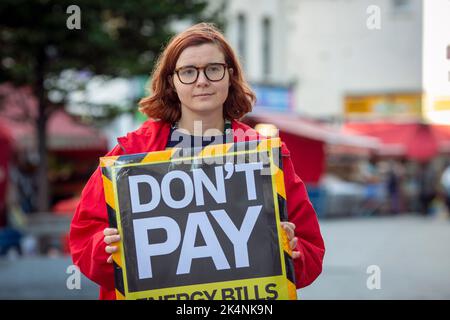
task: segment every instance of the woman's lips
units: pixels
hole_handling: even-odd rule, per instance
[[[212,93],[204,93],[202,94],[197,94],[193,96],[195,97],[207,97],[213,95]]]

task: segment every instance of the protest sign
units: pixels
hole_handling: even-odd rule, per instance
[[[116,294],[118,299],[220,299],[297,299],[292,258],[285,232],[279,222],[287,220],[283,172],[281,166],[280,139],[256,141],[209,146],[199,149],[170,149],[164,151],[100,158],[106,203],[111,227],[118,228],[121,238],[118,252],[112,255],[115,273]]]

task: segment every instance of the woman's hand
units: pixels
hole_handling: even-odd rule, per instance
[[[117,229],[113,228],[105,228],[104,231],[104,241],[107,245],[105,249],[106,253],[112,254],[107,258],[107,263],[111,263],[113,262],[112,253],[114,253],[118,251],[118,246],[116,245],[110,245],[119,242],[120,240],[120,236]]]
[[[281,222],[281,226],[286,232],[290,247],[292,251],[292,259],[296,259],[300,257],[300,252],[295,250],[297,247],[298,239],[295,235],[295,224],[294,224],[290,222]]]

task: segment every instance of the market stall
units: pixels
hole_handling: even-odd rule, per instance
[[[377,138],[383,143],[378,151],[378,155],[385,156],[404,157],[404,158],[421,162],[426,162],[441,154],[450,154],[450,126],[442,125],[430,124],[419,122],[394,122],[382,121],[374,122],[350,122],[344,125],[343,132],[350,134],[362,134]]]
[[[343,133],[327,125],[303,118],[291,113],[256,112],[249,115],[243,121],[252,126],[263,131],[266,126],[272,126],[277,129],[276,132],[287,145],[296,172],[306,185],[310,200],[319,216],[328,216],[334,214],[341,214],[336,209],[344,209],[350,214],[359,209],[358,205],[365,200],[365,186],[350,185],[334,176],[330,178],[328,174],[332,172],[336,164],[343,164],[347,167],[352,168],[354,163],[360,159],[368,159],[380,146],[377,139],[358,134]],[[355,206],[354,210],[349,210],[350,206]]]

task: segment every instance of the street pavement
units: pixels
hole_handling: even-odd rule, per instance
[[[299,299],[450,299],[450,219],[436,218],[426,218],[410,215],[401,215],[394,217],[347,218],[320,221],[321,229],[326,245],[326,251],[323,272],[313,284],[298,291]],[[98,299],[98,287],[82,275],[79,287],[73,280],[74,271],[69,268],[72,263],[69,257],[20,257],[0,259],[0,299]],[[371,285],[372,290],[367,287],[368,278]]]
[[[71,268],[72,262],[70,257],[25,257],[27,258],[9,259],[0,259],[0,299],[54,299],[58,300],[75,299],[98,299],[98,289],[97,285],[81,275],[79,285],[69,277],[75,275]],[[66,285],[69,281],[69,286]]]
[[[434,217],[430,218],[415,216],[399,215],[401,216],[382,218],[378,217],[347,220],[321,221],[321,229],[326,245],[326,252],[324,262],[323,272],[313,284],[298,291],[298,298],[303,299],[396,299],[404,300],[417,299],[450,299],[450,219]],[[373,287],[375,270],[379,271],[379,289]],[[366,286],[368,281],[370,289]]]

